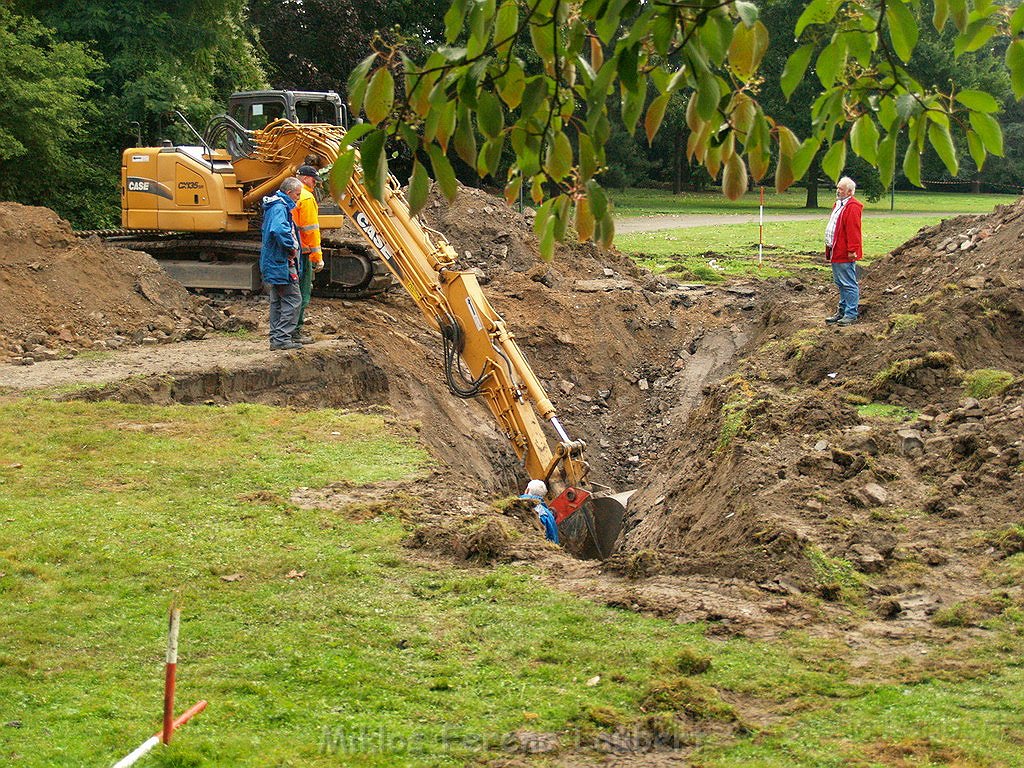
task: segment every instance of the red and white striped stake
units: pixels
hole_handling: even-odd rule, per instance
[[[180,610],[176,607],[172,607],[170,614],[165,673],[164,706],[162,738],[163,744],[169,744],[173,731],[174,709],[178,639],[180,624]]]
[[[194,716],[206,709],[207,701],[203,700],[199,701],[175,719],[173,715],[174,709],[178,639],[180,624],[180,609],[173,607],[170,614],[165,673],[163,725],[161,731],[151,737],[132,752],[114,765],[113,768],[129,768],[161,742],[168,744],[174,731],[186,723]]]
[[[759,268],[762,266],[763,232],[763,221],[764,199],[764,190],[763,185],[760,188],[759,226],[758,264]]]

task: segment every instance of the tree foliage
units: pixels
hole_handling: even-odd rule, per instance
[[[595,176],[608,163],[605,148],[611,134],[608,103],[614,97],[628,131],[642,129],[650,141],[658,132],[674,95],[688,94],[686,122],[690,131],[686,152],[722,182],[726,195],[736,197],[774,166],[774,184],[781,191],[803,176],[820,152],[822,169],[834,180],[842,174],[848,156],[857,155],[878,168],[883,185],[891,185],[898,163],[909,180],[920,186],[921,153],[930,145],[953,175],[960,165],[954,134],[964,135],[976,164],[1003,150],[995,100],[984,91],[950,86],[945,90],[924,85],[908,68],[920,36],[911,0],[811,0],[802,8],[792,30],[799,44],[786,60],[779,83],[787,99],[805,80],[817,81],[808,130],[802,140],[786,124],[766,113],[759,99],[762,61],[771,42],[756,5],[745,0],[665,0],[655,3],[625,0],[453,0],[445,16],[445,44],[429,56],[418,58],[399,43],[381,44],[355,68],[349,80],[350,106],[370,119],[359,131],[371,191],[387,167],[386,138],[399,138],[417,156],[416,169],[428,161],[438,179],[452,177],[448,148],[483,175],[495,173],[507,142],[517,158],[503,182],[510,200],[524,187],[539,206],[535,226],[546,256],[573,221],[579,237],[612,241],[613,225],[607,200]],[[984,0],[936,0],[932,23],[936,29],[955,28],[954,53],[959,56],[984,48],[995,35],[1013,36],[1005,55],[1017,98],[1024,94],[1024,14]],[[516,43],[528,40],[540,63],[534,68],[516,53]],[[896,157],[899,136],[907,136],[907,148]]]
[[[58,192],[52,180],[66,177],[73,165],[72,147],[82,138],[90,113],[86,98],[94,86],[89,77],[100,67],[98,60],[81,45],[59,41],[38,21],[15,14],[0,5],[0,92],[5,94],[4,110],[0,110],[0,196],[37,204],[53,204]]]

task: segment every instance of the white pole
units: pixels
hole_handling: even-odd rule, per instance
[[[149,738],[149,739],[128,755],[115,764],[112,768],[126,768],[133,765],[157,745],[161,740],[159,734]]]
[[[762,185],[760,188],[759,225],[758,263],[759,269],[762,265],[763,233],[763,220],[764,198],[764,189]]]

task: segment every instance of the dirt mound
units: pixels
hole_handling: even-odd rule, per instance
[[[952,610],[966,625],[1021,601],[1020,588],[992,591],[993,577],[1007,548],[996,543],[1014,538],[1024,483],[1024,384],[1024,340],[1020,333],[1024,301],[1024,259],[1017,244],[1024,235],[1024,202],[978,217],[958,217],[926,231],[872,266],[862,285],[867,310],[861,322],[849,328],[826,327],[821,320],[834,303],[833,287],[772,297],[764,308],[763,323],[728,380],[707,389],[703,404],[686,419],[674,422],[661,450],[646,469],[628,515],[622,548],[611,565],[626,575],[705,574],[755,581],[766,595],[810,593],[838,603],[860,603],[876,610],[881,620],[901,619],[921,623]],[[806,610],[797,603],[782,612]]]
[[[4,341],[0,348],[0,356],[26,363],[62,357],[84,349],[109,349],[137,343],[154,344],[204,336],[207,329],[231,327],[232,323],[167,275],[151,257],[140,252],[110,247],[97,238],[81,239],[72,232],[70,225],[49,209],[0,202],[0,249],[4,254],[0,269],[0,315]]]

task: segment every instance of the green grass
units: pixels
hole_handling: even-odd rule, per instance
[[[632,254],[640,264],[654,271],[678,275],[683,278],[707,280],[707,273],[700,275],[698,269],[711,270],[711,277],[744,276],[771,278],[790,275],[796,269],[828,269],[823,257],[823,237],[825,218],[820,220],[765,224],[762,264],[758,265],[758,227],[757,223],[707,226],[616,235],[615,244],[620,250]],[[939,223],[939,215],[907,218],[883,218],[866,220],[864,230],[864,251],[866,263],[889,252],[909,239],[922,228]],[[712,257],[716,263],[708,265]]]
[[[167,606],[175,598],[183,610],[179,663],[178,711],[204,697],[210,707],[140,766],[313,766],[460,766],[484,761],[506,734],[522,728],[557,734],[567,746],[610,724],[648,722],[670,732],[680,713],[714,724],[693,759],[704,766],[813,766],[869,764],[879,741],[923,737],[982,765],[1014,764],[1024,702],[1019,625],[992,627],[1000,644],[971,650],[995,669],[987,679],[935,682],[905,670],[893,682],[861,682],[850,672],[845,644],[791,633],[772,643],[706,638],[703,624],[677,624],[590,602],[544,587],[531,567],[458,568],[410,556],[403,547],[402,498],[385,496],[381,514],[368,520],[356,510],[304,509],[289,501],[294,488],[343,481],[357,485],[418,474],[428,459],[407,437],[390,434],[384,418],[331,411],[301,413],[261,406],[169,407],[14,400],[0,404],[0,763],[18,766],[110,765],[157,730],[161,703],[162,660]],[[775,716],[771,727],[731,730],[749,701]],[[821,566],[841,580],[857,578],[832,559]]]
[[[858,413],[863,418],[874,419],[901,423],[914,420],[920,415],[918,411],[902,406],[885,403],[873,402],[855,407]]]
[[[663,190],[633,188],[624,190],[611,190],[609,194],[614,202],[616,214],[622,216],[698,213],[710,214],[756,212],[759,207],[759,193],[755,190],[732,202],[719,192],[687,192],[675,195]],[[1014,195],[945,193],[926,191],[896,191],[894,212],[902,213],[990,213],[996,205],[1014,203],[1018,198]],[[806,192],[803,188],[791,188],[780,195],[772,188],[766,187],[764,193],[766,210],[789,210],[794,213],[805,212]],[[830,209],[835,198],[833,188],[821,187],[818,196],[819,210]],[[890,198],[886,195],[878,201],[872,203],[862,197],[866,210],[890,211]]]
[[[996,369],[976,369],[965,373],[963,384],[968,395],[977,398],[985,398],[1000,394],[1012,384],[1015,378],[1013,374],[1007,371]]]

